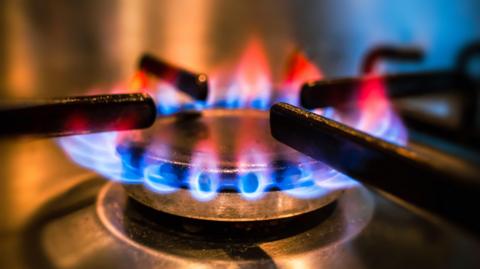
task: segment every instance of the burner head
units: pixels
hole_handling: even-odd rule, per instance
[[[253,110],[238,110],[212,109],[159,118],[153,127],[145,131],[128,134],[121,138],[118,151],[124,161],[124,166],[133,171],[140,167],[144,167],[144,184],[126,184],[125,187],[129,195],[136,200],[155,209],[172,214],[199,219],[230,221],[247,221],[286,218],[315,210],[332,202],[338,197],[344,188],[339,188],[339,184],[329,184],[333,181],[349,180],[322,164],[276,141],[270,134],[268,112]]]
[[[305,199],[293,197],[282,191],[268,191],[261,199],[253,200],[247,200],[237,193],[229,192],[221,192],[217,194],[215,198],[207,202],[195,199],[188,190],[182,189],[170,194],[158,194],[141,185],[124,185],[125,188],[130,197],[143,204],[163,212],[184,217],[207,220],[218,221],[230,221],[234,222],[247,221],[260,221],[287,218],[310,212],[325,206],[335,201],[343,191],[339,190],[329,192],[319,198]]]

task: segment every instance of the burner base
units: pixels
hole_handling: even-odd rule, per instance
[[[97,203],[97,214],[103,226],[124,246],[139,253],[137,257],[143,257],[138,262],[157,265],[161,264],[163,268],[171,268],[203,266],[208,267],[246,267],[250,268],[291,267],[301,264],[315,266],[331,264],[331,260],[325,257],[338,258],[342,251],[332,256],[334,252],[342,243],[352,239],[364,229],[371,219],[374,207],[372,196],[362,187],[346,190],[337,202],[312,212],[295,217],[280,220],[247,222],[215,222],[178,217],[159,212],[131,200],[122,186],[114,183],[109,183],[100,193]]]
[[[167,194],[159,194],[151,191],[140,185],[123,185],[130,197],[147,206],[166,213],[174,215],[196,219],[215,221],[229,221],[233,222],[250,221],[261,221],[286,218],[296,216],[310,212],[325,206],[335,201],[343,192],[343,190],[329,191],[320,197],[311,199],[306,199],[296,198],[281,191],[270,191],[265,193],[264,196],[256,200],[247,200],[238,193],[232,192],[228,192],[218,193],[214,199],[206,202],[195,199],[189,190],[180,189],[173,193]]]

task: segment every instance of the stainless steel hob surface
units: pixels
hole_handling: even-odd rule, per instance
[[[18,180],[2,181],[0,215],[2,219],[0,247],[2,268],[176,268],[196,266],[200,268],[222,267],[239,268],[266,267],[277,268],[317,268],[321,265],[331,268],[370,268],[374,267],[399,268],[478,268],[480,244],[473,238],[437,219],[402,208],[376,193],[362,187],[343,194],[337,202],[308,215],[283,223],[269,223],[264,230],[257,231],[251,227],[212,225],[159,213],[127,199],[122,187],[72,165],[52,140],[17,140],[0,143],[3,150],[2,160],[6,165],[2,171],[3,177],[14,178]]]

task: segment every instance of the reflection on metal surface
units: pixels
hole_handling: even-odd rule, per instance
[[[161,42],[164,40],[177,40],[174,42],[166,42],[160,45],[162,48],[162,55],[167,55],[169,59],[173,59],[180,63],[184,63],[189,67],[197,68],[201,66],[205,66],[206,58],[209,48],[205,46],[208,42],[210,26],[212,22],[215,1],[211,0],[195,0],[191,1],[185,0],[180,0],[173,4],[166,2],[162,3],[158,8],[163,8],[162,20],[163,24],[158,26],[163,32],[163,40],[158,40]]]
[[[7,68],[5,68],[5,77],[6,85],[5,89],[10,92],[7,94],[17,97],[29,97],[34,93],[38,79],[38,75],[35,71],[35,66],[31,62],[33,52],[32,48],[31,35],[26,15],[22,10],[22,6],[19,2],[7,1],[4,8],[10,11],[5,13],[5,20],[10,22],[9,27],[6,27],[6,36],[9,36],[9,42],[6,42],[5,50],[6,50],[4,61],[6,62]]]
[[[67,159],[62,151],[57,147],[53,141],[45,139],[9,139],[11,140],[2,139],[0,142],[0,161],[2,164],[0,171],[0,192],[0,231],[4,232],[20,230],[25,224],[43,203],[59,193],[63,192],[69,186],[76,183],[87,175],[91,176],[92,172],[87,172],[83,169],[76,166]],[[45,169],[53,164],[55,164],[56,169]]]

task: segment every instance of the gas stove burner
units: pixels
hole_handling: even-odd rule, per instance
[[[254,40],[238,62],[237,69],[214,72],[209,77],[208,99],[204,102],[189,97],[203,99],[204,94],[192,95],[192,83],[183,84],[181,80],[169,76],[178,73],[179,69],[159,63],[151,65],[144,61],[131,86],[133,90],[151,92],[157,106],[157,122],[148,130],[97,134],[60,139],[60,143],[74,161],[110,179],[123,183],[130,196],[138,201],[155,209],[177,215],[206,220],[231,221],[251,221],[286,218],[309,212],[331,203],[346,189],[358,185],[355,181],[323,164],[278,142],[271,137],[267,108],[279,101],[297,102],[298,93],[301,83],[322,77],[321,72],[300,53],[295,53],[287,65],[287,71],[278,83],[273,83],[261,46]],[[392,142],[402,144],[406,142],[406,134],[401,122],[396,116],[384,94],[383,84],[376,83],[360,88],[360,99],[353,108],[344,111],[329,107],[315,112]],[[189,81],[206,83],[203,76],[191,74]]]
[[[328,184],[321,186],[323,180],[328,183],[342,176],[320,163],[309,158],[276,141],[270,136],[268,112],[242,109],[237,110],[211,109],[193,113],[159,118],[153,127],[140,133],[129,134],[121,138],[118,149],[119,155],[132,154],[127,158],[123,158],[125,166],[134,169],[139,166],[145,166],[145,184],[126,184],[125,187],[129,195],[136,200],[157,210],[176,215],[199,219],[223,221],[250,221],[285,218],[309,212],[331,203],[342,193],[342,188],[333,188]]]

